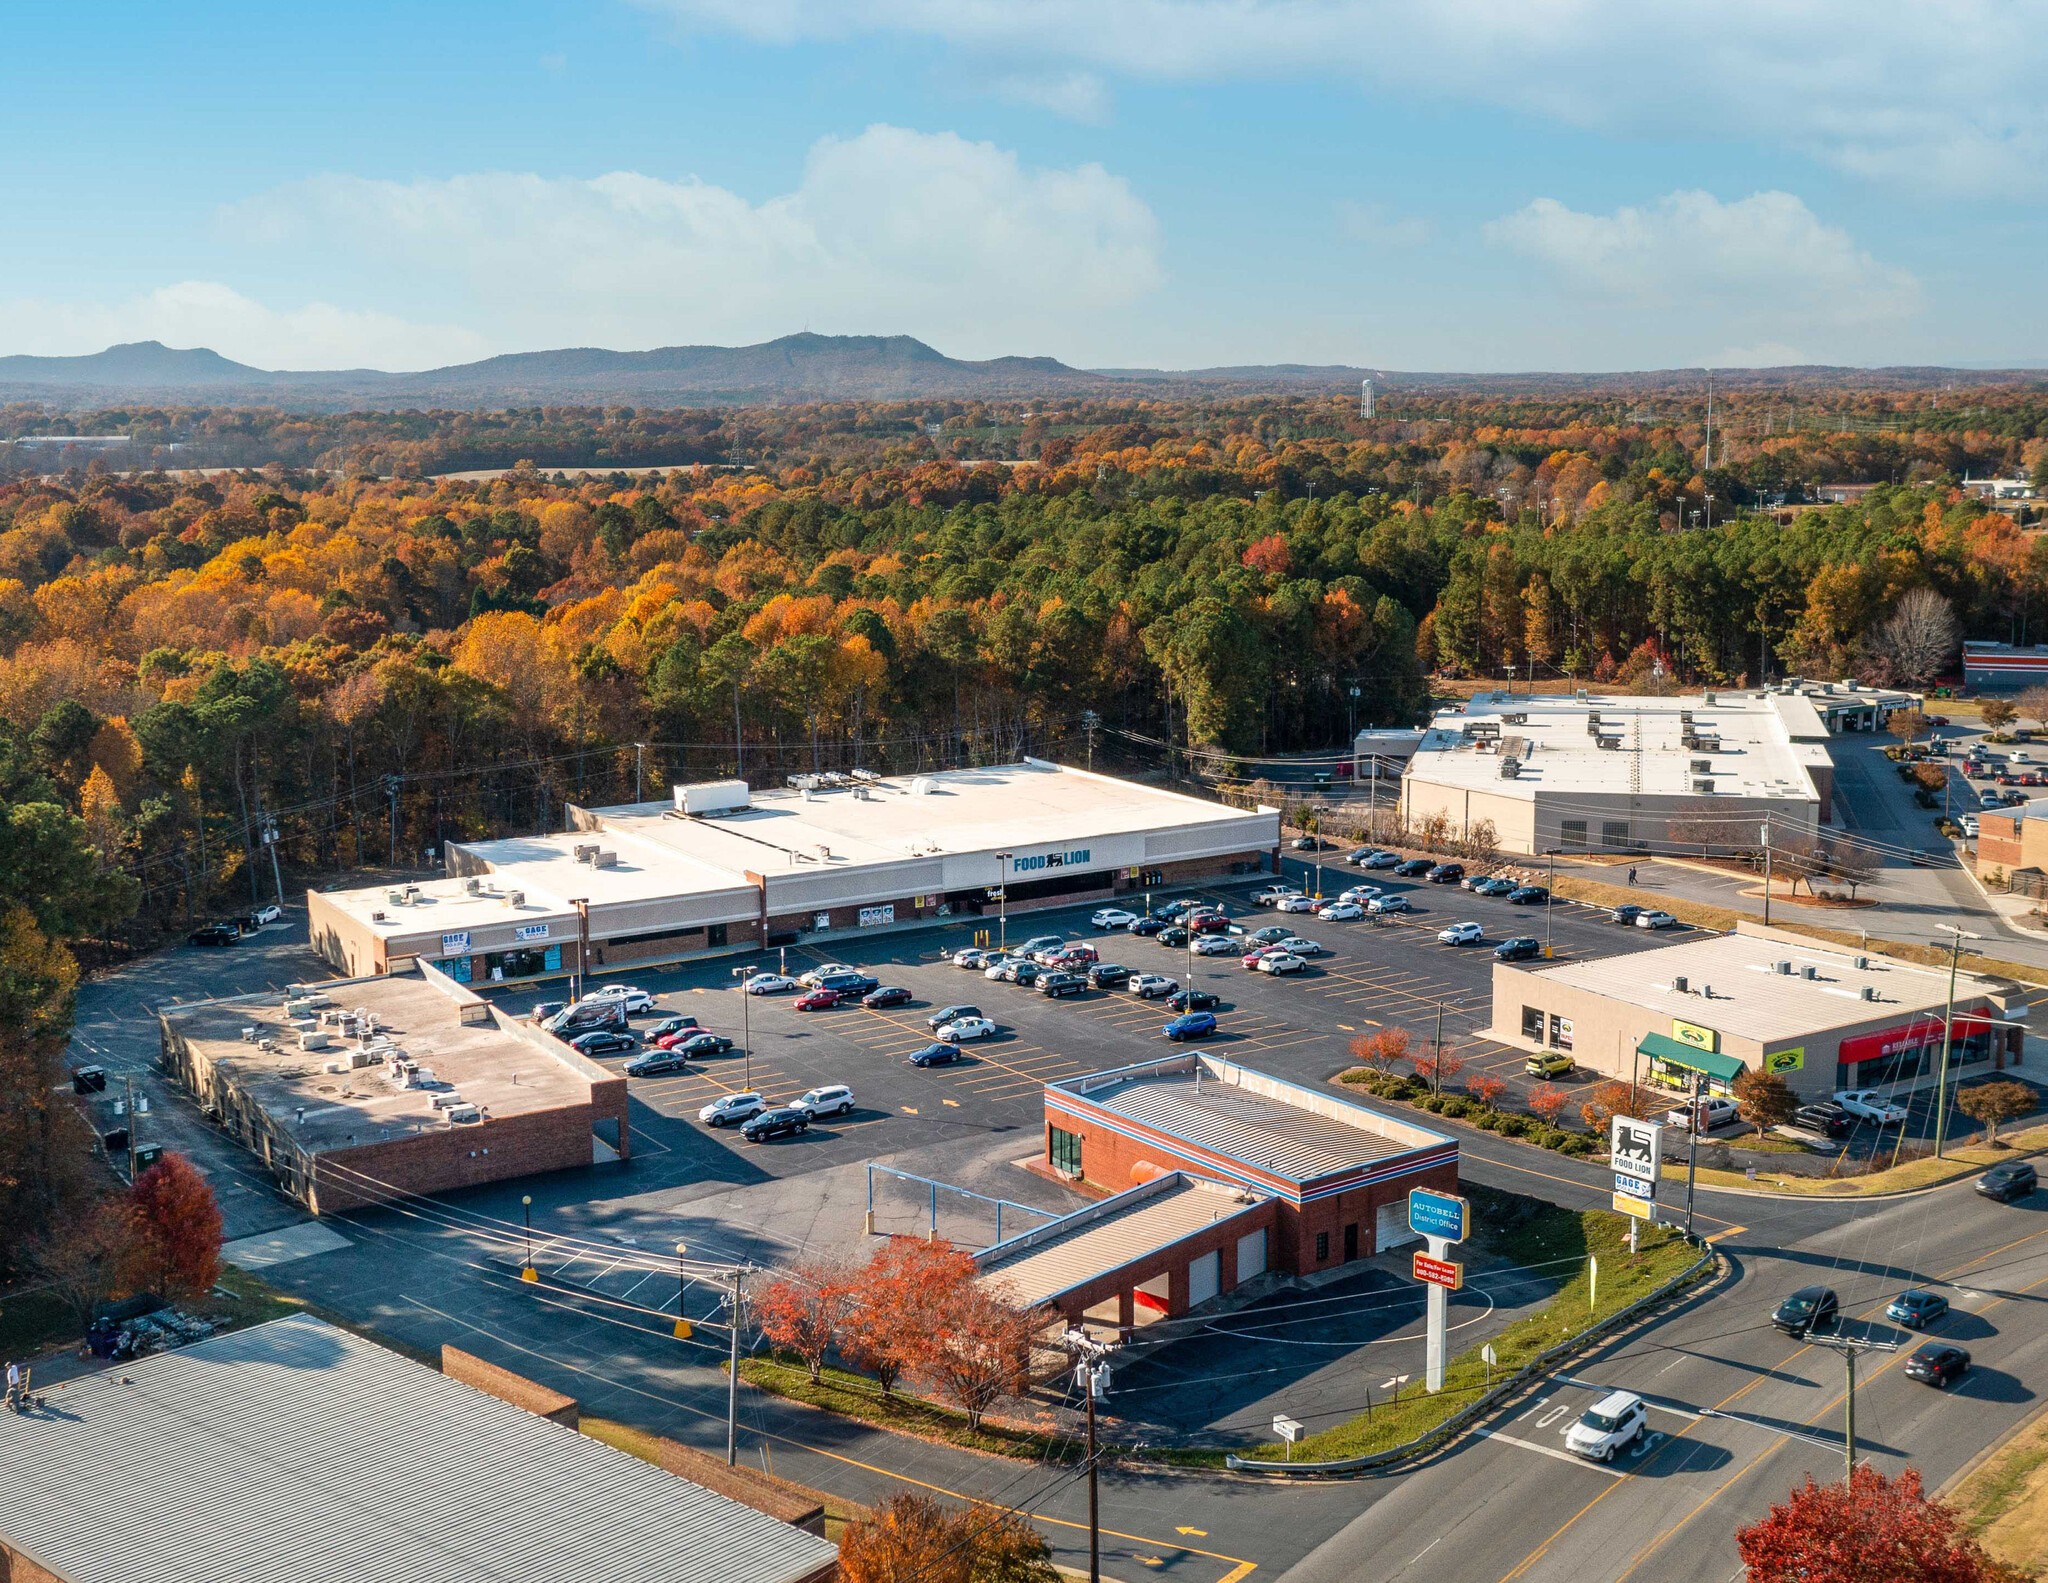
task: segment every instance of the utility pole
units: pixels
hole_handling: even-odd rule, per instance
[[[1686,1236],[1690,1242],[1695,1236],[1695,1180],[1698,1133],[1702,1122],[1701,1105],[1703,1075],[1695,1070],[1690,1103],[1685,1211]]]
[[[1545,904],[1545,931],[1544,956],[1547,961],[1552,955],[1552,916],[1554,908],[1555,868],[1555,850],[1545,853],[1548,864],[1548,881]]]
[[[1111,1349],[1077,1327],[1069,1327],[1064,1338],[1069,1351],[1077,1358],[1076,1383],[1084,1398],[1086,1417],[1086,1464],[1088,1475],[1088,1519],[1090,1546],[1089,1583],[1100,1583],[1098,1488],[1097,1483],[1098,1453],[1096,1411],[1097,1398],[1107,1394],[1112,1374],[1107,1358]]]
[[[1096,732],[1100,724],[1100,715],[1091,709],[1082,711],[1082,722],[1086,736],[1087,748],[1087,768],[1092,773],[1093,748]]]
[[[398,829],[400,788],[402,777],[394,774],[385,776],[385,789],[389,803],[390,835],[389,866],[396,869],[397,833]]]
[[[741,1320],[743,1267],[736,1265],[732,1271],[732,1285],[729,1333],[729,1377],[727,1443],[727,1462],[729,1467],[736,1466],[736,1430],[739,1339]]]
[[[996,853],[999,864],[999,882],[997,893],[999,908],[999,950],[1006,950],[1007,943],[1006,928],[1007,893],[1007,864],[1013,855],[1009,850]],[[1092,735],[1091,731],[1091,763],[1092,759]]]
[[[638,804],[642,799],[642,776],[644,751],[646,746],[645,742],[634,742],[636,756],[635,769],[635,794],[634,801]]]
[[[1859,1353],[1872,1352],[1890,1353],[1897,1351],[1897,1344],[1874,1341],[1865,1337],[1840,1336],[1818,1337],[1809,1334],[1807,1339],[1810,1344],[1837,1351],[1844,1359],[1846,1371],[1844,1450],[1845,1454],[1845,1488],[1852,1481],[1856,1462],[1855,1403],[1856,1379],[1856,1359]]]
[[[751,1055],[750,1018],[751,996],[747,991],[744,982],[750,971],[747,967],[738,967],[730,970],[732,977],[739,982],[742,996],[743,1018],[743,1055],[745,1060],[746,1088],[751,1091]]]
[[[128,1142],[128,1178],[132,1188],[136,1176],[137,1132],[135,1110],[133,1076],[124,1077],[126,1098],[125,1102]]]
[[[587,971],[589,926],[588,898],[571,898],[568,903],[577,910],[578,926],[576,969],[572,982],[571,1001],[572,1006],[581,1001],[584,991],[584,982]]]
[[[1945,1146],[1945,1121],[1948,1075],[1951,1058],[1955,989],[1960,952],[1963,940],[1982,938],[1955,925],[1941,924],[1937,928],[1952,934],[1951,962],[1944,1015],[1944,1030],[1938,1078],[1935,1114],[1935,1158],[1943,1158]]]
[[[279,835],[275,817],[261,814],[262,822],[261,839],[268,852],[278,906],[282,910],[284,899],[277,857]]]

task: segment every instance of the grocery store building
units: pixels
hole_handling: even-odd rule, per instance
[[[1805,1101],[1844,1089],[1870,1087],[1903,1094],[1936,1081],[1948,1002],[1948,970],[1819,945],[1803,936],[1744,922],[1736,933],[1587,961],[1537,967],[1494,965],[1491,1038],[1518,1048],[1566,1053],[1584,1071],[1682,1091],[1701,1081],[1709,1093],[1728,1094],[1743,1068],[1773,1070]],[[1963,973],[1955,978],[1952,1072],[1969,1077],[2022,1064],[2024,1029],[2000,1025],[2025,1019],[2028,995],[2017,982]]]
[[[998,911],[997,890],[1007,887],[1007,911],[1104,899],[1197,879],[1271,871],[1278,864],[1279,812],[1246,811],[1111,777],[1029,759],[1014,764],[905,778],[802,775],[781,791],[754,792],[742,780],[676,787],[669,801],[569,811],[566,833],[448,846],[448,878],[414,886],[310,894],[312,946],[344,973],[375,973],[406,957],[429,959],[459,983],[511,980],[575,968],[579,926],[587,919],[589,968],[615,968],[740,946],[791,944],[805,937]]]

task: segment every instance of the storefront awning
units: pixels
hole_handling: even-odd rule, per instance
[[[1643,1036],[1637,1047],[1640,1054],[1670,1065],[1702,1073],[1710,1078],[1730,1084],[1744,1069],[1745,1063],[1736,1057],[1702,1050],[1664,1035],[1651,1033]]]

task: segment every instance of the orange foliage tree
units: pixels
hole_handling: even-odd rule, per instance
[[[171,1151],[138,1177],[129,1191],[129,1208],[137,1229],[136,1283],[167,1297],[195,1298],[209,1291],[219,1278],[223,1220],[211,1186],[184,1155]]]
[[[875,1375],[886,1395],[904,1373],[919,1367],[929,1351],[942,1316],[953,1300],[971,1284],[975,1272],[972,1257],[946,1245],[899,1237],[882,1246],[853,1278],[840,1349],[849,1362]]]
[[[773,1344],[796,1354],[806,1363],[813,1384],[818,1381],[825,1358],[839,1341],[841,1330],[854,1296],[854,1284],[841,1266],[823,1261],[810,1261],[796,1266],[788,1275],[769,1284],[755,1298],[756,1315],[762,1331]]]

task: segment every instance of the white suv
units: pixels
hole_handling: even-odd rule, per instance
[[[766,1109],[763,1098],[758,1092],[748,1091],[725,1095],[701,1108],[698,1114],[699,1120],[715,1128],[742,1122]]]
[[[1437,937],[1440,942],[1449,945],[1458,945],[1481,942],[1483,938],[1483,929],[1479,923],[1467,921],[1451,925],[1440,931]]]
[[[1643,1399],[1632,1393],[1614,1390],[1596,1402],[1566,1434],[1566,1447],[1573,1454],[1602,1462],[1611,1461],[1616,1452],[1637,1442],[1646,1431],[1647,1409]]]
[[[1121,908],[1104,908],[1093,914],[1090,921],[1092,926],[1098,929],[1113,930],[1127,930],[1138,920],[1135,914]]]
[[[652,995],[640,988],[621,984],[609,984],[585,994],[579,1004],[601,1004],[614,1002],[621,1003],[628,1014],[652,1009],[655,1003]]]
[[[853,1092],[848,1085],[830,1085],[809,1090],[794,1102],[794,1108],[802,1109],[814,1117],[850,1114],[856,1106]]]

